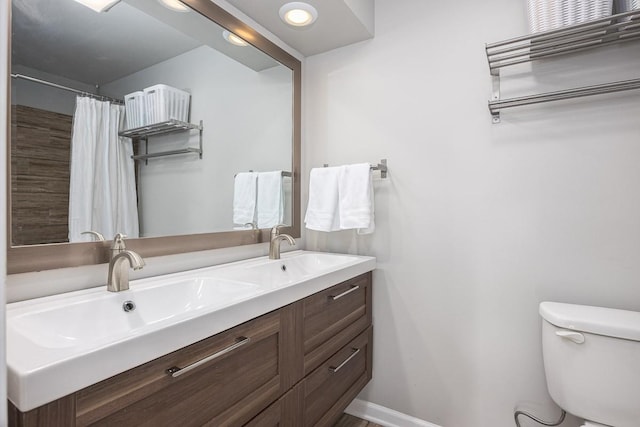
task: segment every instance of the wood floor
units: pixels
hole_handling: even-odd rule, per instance
[[[343,414],[342,416],[334,426],[335,427],[383,427],[378,424],[373,423],[347,414]]]

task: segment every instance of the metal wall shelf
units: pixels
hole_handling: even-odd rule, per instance
[[[156,153],[152,153],[141,155],[134,155],[130,157],[135,160],[144,160],[152,158],[159,157],[175,155],[183,154],[194,153],[202,154],[200,149],[196,148],[190,148],[160,152]]]
[[[493,92],[489,107],[494,123],[500,122],[500,111],[503,109],[566,99],[610,93],[640,88],[640,79],[637,79],[558,91],[516,98],[500,99],[500,69],[505,67],[563,55],[629,41],[640,40],[640,10],[634,10],[604,18],[541,33],[537,33],[486,45],[485,49],[493,85]]]
[[[203,128],[203,123],[201,120],[198,125],[184,122],[172,119],[168,121],[140,127],[119,132],[119,136],[126,137],[137,140],[145,140],[145,154],[133,155],[131,159],[138,160],[145,160],[145,164],[148,164],[148,159],[153,158],[191,153],[195,153],[199,154],[199,158],[202,159],[203,151],[203,142],[202,138]],[[178,132],[190,131],[193,130],[199,130],[199,148],[190,147],[182,149],[151,153],[148,152],[148,137],[155,136],[165,135]]]

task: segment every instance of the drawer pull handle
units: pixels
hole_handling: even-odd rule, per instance
[[[246,337],[238,337],[236,343],[213,354],[202,359],[187,366],[183,368],[180,368],[176,366],[170,368],[165,371],[174,378],[175,378],[210,361],[220,357],[250,342],[250,338]]]
[[[357,348],[352,348],[352,353],[349,357],[336,367],[329,367],[329,371],[333,373],[336,373],[358,354],[361,350]]]
[[[347,295],[359,289],[359,285],[357,285],[350,288],[350,289],[338,295],[332,296],[334,295],[330,295],[329,298],[334,301]]]

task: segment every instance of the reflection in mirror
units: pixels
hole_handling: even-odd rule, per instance
[[[12,6],[11,113],[11,228],[13,245],[97,241],[98,233],[108,240],[121,231],[131,238],[187,235],[257,228],[292,222],[293,120],[293,71],[240,39],[193,10],[174,11],[153,0],[128,0],[119,2],[106,13],[97,13],[73,0],[14,0]]]

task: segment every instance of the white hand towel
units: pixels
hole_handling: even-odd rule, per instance
[[[274,171],[270,172],[262,172],[258,173],[257,217],[257,224],[258,228],[270,228],[283,223],[284,217],[284,197],[283,188],[282,171]]]
[[[234,181],[233,217],[233,223],[243,226],[248,223],[255,223],[256,217],[257,183],[257,178],[258,174],[254,172],[245,172],[236,174]]]
[[[348,165],[341,170],[338,181],[340,229],[358,229],[358,234],[368,234],[373,232],[375,228],[374,215],[374,201],[371,169],[368,163]]]
[[[306,228],[313,230],[329,232],[339,230],[338,203],[338,178],[343,167],[327,167],[323,168],[313,168],[310,173],[308,206],[305,217]]]

